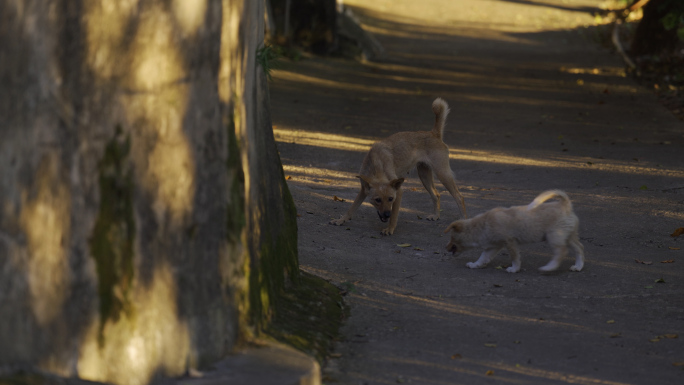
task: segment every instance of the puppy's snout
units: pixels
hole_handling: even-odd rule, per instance
[[[382,222],[387,222],[389,219],[391,215],[391,213],[392,212],[388,211],[383,212],[377,211],[377,213],[379,217]]]
[[[446,250],[455,254],[458,250],[457,246],[453,243],[451,242],[446,246]]]

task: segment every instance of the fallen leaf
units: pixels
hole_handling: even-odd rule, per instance
[[[613,333],[615,334],[611,334],[610,337],[611,338],[617,338],[621,337],[621,333]]]
[[[649,339],[650,342],[659,342],[660,340],[660,338],[655,338],[653,339]]]
[[[485,375],[490,376],[494,375],[494,371],[493,370],[489,370],[487,371],[486,371]]]
[[[371,235],[370,238],[377,239],[379,239],[379,237],[374,235]]]
[[[663,337],[670,339],[674,339],[678,338],[678,334],[664,334]]]
[[[504,268],[501,266],[496,266],[495,269],[499,269],[500,270]]]
[[[292,178],[292,176],[287,176],[286,180],[291,180]]]
[[[662,261],[659,263],[673,263],[676,261],[672,259],[669,260]]]
[[[409,247],[412,245],[408,243],[403,243],[401,244],[396,244],[396,246],[401,247]]]
[[[643,288],[648,289],[653,289],[653,286],[648,285],[650,286],[646,286]]]
[[[461,359],[462,357],[462,355],[460,354],[455,354],[451,356],[451,359]]]
[[[338,358],[342,357],[342,354],[340,353],[331,353],[329,356],[332,358]]]
[[[503,287],[503,285],[499,284],[495,284],[492,286],[497,287]]]
[[[518,340],[517,340],[512,342],[515,344],[519,344],[522,342]]]
[[[684,234],[684,227],[679,227],[681,228],[677,228],[671,235],[671,237],[677,237],[683,234]]]
[[[657,279],[653,282],[659,283],[663,283],[667,282],[662,278],[658,278],[660,279]]]
[[[484,346],[486,347],[495,348],[497,345],[493,343],[485,343]]]
[[[648,190],[648,187],[645,185],[643,185],[638,188],[641,190]]]
[[[673,366],[681,367],[680,366],[684,367],[684,361],[680,361],[682,362],[675,362],[674,361]]]
[[[671,250],[680,250],[680,248],[678,247],[667,247]]]
[[[345,199],[340,198],[335,195],[334,194],[333,199],[334,201],[345,202]]]
[[[605,322],[608,324],[614,324],[615,322],[615,320],[609,320]]]
[[[587,164],[589,165],[593,165],[593,162],[588,161]]]

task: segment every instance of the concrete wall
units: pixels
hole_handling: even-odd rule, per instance
[[[247,0],[8,0],[0,2],[0,369],[35,368],[65,376],[124,384],[145,384],[158,375],[174,376],[222,357],[234,347],[240,336],[247,336],[269,317],[270,298],[297,274],[295,216],[269,126],[267,84],[254,56],[263,38],[263,2]]]

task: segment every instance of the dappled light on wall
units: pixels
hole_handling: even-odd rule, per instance
[[[131,302],[135,304],[129,316],[122,315],[116,319],[107,319],[100,333],[100,317],[94,317],[81,346],[80,357],[78,361],[78,374],[85,379],[97,381],[136,385],[146,384],[158,370],[166,375],[175,376],[182,375],[193,356],[189,331],[186,322],[179,320],[177,305],[177,287],[170,267],[166,264],[159,264],[155,269],[150,283],[144,285],[137,281],[134,285]]]
[[[33,185],[29,190],[22,193],[22,210],[20,216],[20,224],[28,242],[28,256],[26,266],[28,282],[31,299],[30,305],[39,324],[45,326],[60,314],[64,302],[68,294],[68,270],[66,254],[71,223],[70,218],[71,198],[69,190],[59,175],[59,161],[56,156],[45,155],[41,161],[35,176]]]
[[[173,0],[172,5],[173,13],[186,35],[194,35],[204,22],[207,9],[207,0]]]

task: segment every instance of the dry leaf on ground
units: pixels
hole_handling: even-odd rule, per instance
[[[334,194],[333,199],[334,201],[345,202],[345,199],[340,198],[335,195]]]
[[[671,250],[679,250],[682,248],[676,247],[667,247]]]
[[[494,375],[494,371],[492,370],[488,370],[485,374],[485,375],[490,376]]]
[[[673,259],[669,259],[671,260],[666,260],[659,262],[662,263],[673,263],[676,261]]]
[[[408,243],[403,243],[401,244],[396,244],[396,246],[401,247],[409,247],[412,245]]]
[[[652,261],[643,261],[636,259],[634,259],[636,263],[648,265],[651,265],[652,263]]]
[[[671,237],[677,237],[683,234],[684,234],[684,227],[679,227],[681,228],[677,228],[671,235]]]

